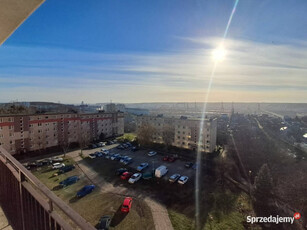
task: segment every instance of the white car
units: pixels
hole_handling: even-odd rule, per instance
[[[148,154],[148,156],[155,156],[157,153],[158,152],[152,151],[151,150]]]
[[[63,158],[59,157],[53,157],[50,159],[54,162],[62,162],[65,160]]]
[[[94,153],[90,153],[89,156],[89,158],[93,159],[97,157],[98,156]]]
[[[132,175],[128,181],[129,183],[133,184],[139,180],[141,179],[142,175],[141,173],[136,173]]]
[[[188,180],[189,178],[186,176],[181,176],[178,181],[179,184],[185,184]]]
[[[64,163],[54,163],[52,166],[53,169],[59,169],[66,166],[65,165]]]

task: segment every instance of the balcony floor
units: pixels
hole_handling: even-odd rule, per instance
[[[13,230],[12,228],[9,224],[7,219],[0,205],[0,230]]]

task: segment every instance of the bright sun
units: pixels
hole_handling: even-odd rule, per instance
[[[226,49],[225,51],[224,47],[220,46],[222,47],[219,47],[214,50],[213,51],[213,59],[216,61],[222,61],[224,59],[226,54]]]

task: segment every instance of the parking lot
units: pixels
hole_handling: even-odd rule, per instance
[[[83,150],[80,156],[80,150],[76,150],[68,153],[65,158],[65,165],[67,160],[77,167],[71,172],[54,177],[51,176],[57,171],[51,169],[51,165],[47,166],[43,166],[43,171],[40,166],[33,168],[34,174],[52,190],[60,180],[64,179],[69,175],[79,175],[75,172],[80,172],[81,181],[64,189],[53,191],[59,196],[75,208],[79,212],[84,213],[85,217],[93,224],[98,223],[96,222],[103,213],[114,214],[115,220],[120,219],[120,221],[113,221],[113,226],[117,229],[152,229],[152,218],[154,223],[155,229],[172,229],[172,225],[169,218],[167,208],[174,205],[181,210],[185,207],[187,213],[192,213],[190,206],[194,201],[193,195],[195,179],[195,169],[185,167],[186,162],[178,159],[173,162],[163,161],[165,155],[159,154],[152,156],[148,156],[150,149],[144,150],[132,151],[131,147],[123,150],[116,147],[120,144],[113,144],[102,147]],[[162,165],[168,167],[168,173],[161,178],[153,178],[149,180],[141,179],[134,184],[129,184],[127,180],[120,179],[120,176],[115,175],[116,170],[120,168],[126,168],[133,173],[137,172],[137,168],[140,164],[145,162],[150,165],[141,173],[148,173]],[[139,203],[137,208],[132,208],[133,212],[123,219],[119,218],[115,208],[126,195],[132,197]],[[85,199],[71,203],[81,184],[84,185],[89,183],[97,185],[99,189]],[[89,155],[94,153],[101,152],[101,149],[109,150],[109,154],[119,154],[122,156],[128,156],[132,158],[132,162],[126,166],[118,160],[107,159],[103,153],[103,156],[91,159]],[[102,203],[103,200],[110,202],[106,205],[89,215],[86,204],[91,206],[94,198],[95,194],[103,196],[102,200],[97,203]],[[177,174],[190,177],[186,184],[182,185],[178,183],[170,183],[168,180],[172,174]],[[38,157],[27,162],[41,162],[43,158]],[[137,223],[128,227],[129,223],[133,218]],[[142,215],[145,215],[148,221],[141,221]],[[148,206],[151,211],[152,217],[148,211]],[[48,158],[45,155],[44,159]]]
[[[150,165],[141,172],[143,173],[150,172],[160,166],[163,165],[167,167],[169,171],[165,176],[160,179],[167,180],[172,175],[176,173],[184,176],[188,176],[189,180],[187,183],[194,179],[195,173],[195,169],[191,168],[186,168],[185,165],[186,162],[178,159],[173,162],[163,161],[164,155],[158,154],[154,156],[148,156],[148,152],[152,150],[140,150],[133,152],[130,148],[122,150],[123,149],[117,149],[118,144],[102,147],[105,149],[110,150],[110,154],[119,154],[122,156],[128,156],[132,158],[132,162],[128,166],[136,170],[138,166],[142,163],[147,163]],[[101,150],[101,148],[97,148],[92,150],[88,150],[86,155],[96,152]],[[118,167],[125,167],[125,165],[118,161]],[[112,159],[105,159],[108,160]]]

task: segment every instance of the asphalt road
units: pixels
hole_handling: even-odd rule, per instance
[[[148,172],[162,165],[165,165],[168,169],[169,170],[167,174],[162,178],[161,179],[167,180],[170,176],[176,173],[177,173],[181,175],[188,176],[190,181],[195,176],[195,172],[196,170],[192,168],[185,168],[185,161],[177,160],[174,162],[167,162],[162,160],[163,156],[159,154],[152,156],[151,157],[147,155],[150,150],[139,150],[135,152],[133,152],[129,149],[124,150],[116,149],[116,145],[113,145],[109,146],[102,147],[105,149],[109,149],[111,153],[117,153],[122,155],[123,156],[127,156],[132,157],[133,161],[129,166],[135,169],[142,163],[148,163],[149,165],[145,170],[144,168],[143,173]],[[93,153],[100,150],[102,148],[98,148],[92,150]],[[124,167],[123,163],[118,162],[118,163],[120,167]]]

